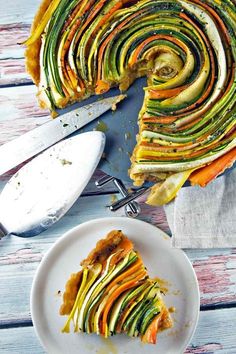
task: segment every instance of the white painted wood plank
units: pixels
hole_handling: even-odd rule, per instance
[[[30,25],[21,23],[13,23],[15,24],[0,25],[0,86],[8,85],[12,85],[26,83],[32,83],[32,79],[28,74],[25,69],[25,61],[24,57],[25,45],[18,45],[21,43],[29,36],[30,30]]]
[[[25,61],[24,57],[25,45],[18,45],[28,38],[30,31],[30,25],[21,23],[13,23],[15,24],[0,25],[0,86],[8,85],[13,84],[32,83],[32,79],[28,74],[25,69]]]
[[[236,352],[235,332],[236,324],[236,309],[224,309],[222,310],[201,312],[198,326],[190,345],[185,352],[185,354],[235,354]],[[0,329],[0,350],[1,354],[41,354],[45,353],[39,342],[34,331],[33,327],[20,327],[18,328]]]
[[[45,352],[41,346],[37,337],[34,331],[33,327],[19,327],[21,328],[0,329],[0,350],[1,354],[44,354]]]
[[[23,42],[28,38],[30,31],[30,24],[18,23],[14,23],[12,24],[0,25],[0,60],[8,59],[9,61],[12,59],[19,59],[24,58],[24,55],[25,47],[26,46],[18,44]]]
[[[32,82],[30,76],[26,73],[25,68],[24,59],[0,59],[0,87],[2,86],[17,85],[21,85],[26,83],[31,84]]]
[[[29,86],[15,87],[0,89],[0,144],[2,144],[42,124],[51,119],[50,116],[49,111],[40,109],[36,97],[36,88],[33,84]]]
[[[195,334],[188,349],[185,353],[188,354],[192,353],[197,354],[214,354],[235,354],[236,352],[235,330],[236,326],[236,308],[230,309],[224,309],[220,310],[210,311],[201,312],[197,329]]]
[[[1,11],[0,24],[7,24],[22,23],[20,22],[31,24],[32,20],[33,17],[41,2],[41,0],[8,0],[6,6],[6,3],[2,0]]]
[[[236,249],[230,249],[219,250],[215,249],[210,249],[208,250],[187,250],[186,252],[193,265],[199,282],[202,301],[204,305],[215,303],[236,303]]]

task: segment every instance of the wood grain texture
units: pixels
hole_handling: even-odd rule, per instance
[[[24,58],[24,53],[25,47],[22,45],[20,45],[28,36],[30,30],[30,26],[29,24],[17,23],[14,23],[10,24],[0,25],[0,59],[15,59]],[[18,74],[18,72],[15,73]]]
[[[4,0],[0,0],[2,1],[1,6],[1,11],[0,24],[8,24],[8,25],[16,23],[25,23],[30,25],[32,23],[32,19],[38,7],[41,2],[41,0],[8,0],[7,3],[7,7]]]
[[[32,83],[30,76],[26,73],[25,68],[25,64],[24,55],[25,47],[18,44],[21,43],[27,38],[30,30],[30,25],[21,23],[12,23],[14,24],[0,25],[0,86],[15,85],[21,85],[27,83]]]
[[[184,354],[235,354],[236,352],[235,334],[236,320],[236,309],[230,310],[224,309],[222,310],[204,312],[200,314],[199,323],[195,333],[195,335],[189,346]],[[45,352],[41,346],[38,339],[35,334],[33,327],[17,327],[19,328],[0,329],[0,348],[1,354],[43,354]]]
[[[25,66],[24,59],[18,58],[20,59],[4,59],[0,60],[0,87],[6,87],[10,85],[21,85],[26,83],[30,83],[32,82],[30,77],[25,73]]]
[[[211,255],[202,259],[196,260],[193,261],[193,265],[197,275],[200,286],[200,290],[203,298],[204,298],[203,304],[222,303],[236,303],[236,287],[235,283],[236,279],[236,251],[234,248],[231,253],[223,255],[221,254]]]
[[[222,304],[236,304],[236,249],[211,249],[207,250],[185,250],[194,267],[199,283],[201,295],[201,304],[206,305],[213,304],[217,305]]]
[[[38,106],[36,95],[36,90],[35,86],[31,85],[29,86],[15,87],[5,88],[0,90],[0,140],[1,144],[5,143],[22,134],[42,124],[51,119],[48,110],[41,110]]]

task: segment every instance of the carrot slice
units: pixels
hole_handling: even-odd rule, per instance
[[[157,90],[151,89],[149,92],[149,98],[152,99],[163,99],[172,97],[177,95],[188,87],[190,85],[184,85],[179,87],[165,90]]]
[[[138,60],[139,53],[141,52],[141,51],[145,46],[146,45],[154,40],[164,39],[171,42],[175,44],[185,51],[186,49],[186,47],[182,42],[175,38],[169,35],[166,35],[158,34],[150,37],[143,41],[135,50],[129,60],[129,66],[132,67]]]
[[[195,171],[190,175],[189,179],[192,185],[199,185],[202,187],[204,187],[215,178],[220,174],[224,172],[225,170],[226,169],[232,166],[236,159],[236,148],[231,149],[229,152],[215,160],[210,164],[202,168]]]
[[[144,269],[143,271],[138,273],[137,277],[123,284],[116,289],[109,298],[104,309],[103,316],[102,314],[101,329],[101,334],[105,336],[106,336],[107,319],[108,317],[109,312],[114,302],[122,292],[131,288],[137,285],[138,282],[145,277],[146,273],[146,272]]]
[[[138,259],[137,261],[124,272],[113,280],[108,286],[106,290],[106,293],[108,293],[111,288],[112,290],[112,287],[120,282],[134,273],[140,268],[141,270],[142,263],[141,259]]]
[[[142,342],[145,343],[156,344],[157,338],[157,334],[159,326],[159,324],[162,318],[161,314],[158,314],[153,320],[147,329],[145,333],[142,338]]]
[[[142,12],[140,11],[136,13],[135,13],[127,18],[127,19],[121,22],[109,35],[104,41],[101,45],[99,49],[98,58],[97,78],[97,81],[96,86],[98,91],[99,89],[99,87],[103,81],[102,80],[102,71],[103,57],[105,50],[105,49],[108,44],[113,38],[118,32],[119,34],[120,29],[123,27],[134,18],[140,14]]]
[[[100,94],[107,92],[110,88],[110,84],[107,82],[103,80],[98,80],[96,83],[95,92],[97,95]]]

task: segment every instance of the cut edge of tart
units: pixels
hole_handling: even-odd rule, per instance
[[[75,332],[95,333],[106,338],[121,333],[125,333],[131,337],[139,337],[143,343],[156,343],[158,332],[165,329],[171,328],[173,324],[169,311],[164,302],[162,295],[164,291],[156,279],[150,278],[139,253],[134,250],[133,243],[123,234],[121,230],[112,230],[105,238],[97,242],[96,246],[90,253],[86,259],[81,262],[82,269],[78,272],[71,275],[65,286],[65,291],[63,295],[63,303],[60,309],[60,315],[67,315],[68,317],[62,332],[70,333],[72,326]]]

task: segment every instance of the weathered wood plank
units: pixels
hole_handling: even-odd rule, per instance
[[[236,325],[236,309],[235,308],[231,309],[227,309],[212,311],[201,312],[197,329],[195,334],[192,340],[190,345],[185,353],[186,354],[194,353],[195,354],[221,354],[232,354],[236,353],[235,331]]]
[[[203,300],[202,304],[206,305],[212,303],[213,298],[215,303],[236,302],[236,248],[231,250],[226,250],[224,255],[222,251],[215,254],[208,254],[193,252],[188,254],[193,261],[193,265],[197,275],[200,287],[201,296]]]
[[[36,89],[34,85],[27,86],[6,88],[0,90],[0,144],[2,144],[42,124],[51,119],[48,110],[43,110],[39,108],[38,103],[36,97]]]
[[[198,326],[190,345],[185,352],[185,354],[235,354],[236,350],[235,336],[236,318],[236,309],[224,309],[224,310],[201,312]],[[16,328],[0,329],[0,350],[1,354],[33,354],[41,354],[45,353],[39,342],[34,331],[33,327],[20,327]]]
[[[31,24],[34,15],[41,2],[41,0],[35,0],[31,1],[27,0],[8,0],[6,6],[2,5],[1,10],[0,24],[11,24],[24,22],[23,23]]]
[[[26,73],[24,55],[25,47],[18,44],[21,43],[28,37],[30,29],[30,25],[21,23],[13,23],[15,24],[0,25],[0,86],[22,84],[28,83],[32,83],[30,76]]]
[[[1,124],[5,122],[22,119],[30,118],[33,120],[36,118],[48,117],[50,119],[49,111],[45,109],[45,110],[40,108],[36,97],[37,90],[34,85],[28,85],[20,87],[14,87],[16,86],[5,88],[1,88],[0,93],[0,107],[1,111],[0,122]]]
[[[31,85],[32,81],[28,74],[26,73],[24,59],[18,58],[20,59],[1,59],[0,62],[0,87],[19,85],[25,84],[27,83]]]
[[[23,58],[24,54],[25,46],[19,44],[21,43],[28,37],[30,30],[30,26],[31,25],[20,22],[21,23],[15,23],[3,25],[0,25],[0,60],[5,59],[16,59]]]
[[[18,328],[4,329],[0,329],[0,348],[1,354],[44,354],[45,352],[41,346],[39,341],[34,331],[33,327],[20,327]]]

